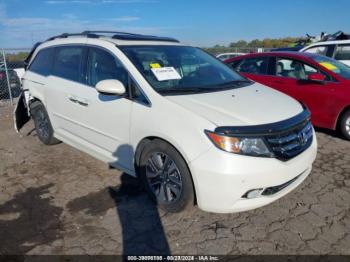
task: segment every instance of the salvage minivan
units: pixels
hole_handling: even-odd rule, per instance
[[[52,145],[62,141],[97,158],[120,170],[141,179],[150,195],[159,206],[170,212],[178,212],[194,204],[206,211],[224,213],[245,211],[267,205],[292,191],[309,175],[316,156],[317,144],[308,109],[292,98],[277,91],[252,81],[235,72],[217,59],[198,48],[182,44],[172,38],[115,32],[88,31],[78,34],[65,34],[53,37],[34,47],[27,60],[27,69],[23,79],[24,93],[16,110],[17,130],[23,125],[25,104],[33,119],[38,137],[44,144]]]

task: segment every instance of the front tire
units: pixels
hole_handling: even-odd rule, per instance
[[[342,116],[339,123],[340,123],[340,130],[342,134],[345,139],[350,140],[350,110],[347,110]]]
[[[188,206],[194,204],[194,189],[191,175],[189,170],[185,161],[175,148],[169,144],[159,139],[155,139],[148,144],[141,154],[139,169],[141,178],[151,198],[164,210],[170,212],[179,212],[183,210]]]
[[[61,141],[57,140],[54,136],[54,133],[48,114],[43,104],[37,101],[35,101],[31,106],[31,113],[33,117],[34,122],[36,131],[38,137],[41,142],[47,145],[52,145],[57,144]]]

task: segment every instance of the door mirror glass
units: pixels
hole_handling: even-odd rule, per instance
[[[97,91],[103,94],[108,95],[116,95],[120,96],[125,94],[126,92],[125,85],[124,87],[123,83],[118,80],[114,80],[108,79],[110,80],[103,80],[98,82],[96,86]]]
[[[325,76],[323,74],[317,73],[312,73],[308,75],[308,80],[313,81],[319,82],[323,82],[325,80]]]

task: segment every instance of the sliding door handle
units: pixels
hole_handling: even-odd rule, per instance
[[[78,99],[74,97],[70,97],[68,98],[71,102],[76,103],[78,102]]]

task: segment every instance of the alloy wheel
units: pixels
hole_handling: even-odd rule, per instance
[[[146,175],[148,183],[156,197],[158,202],[165,203],[169,203],[177,201],[180,197],[182,192],[183,185],[180,171],[176,164],[171,157],[165,154],[160,152],[152,153],[147,161],[146,170]]]
[[[346,131],[350,134],[350,118],[349,116],[345,122],[345,127]]]

